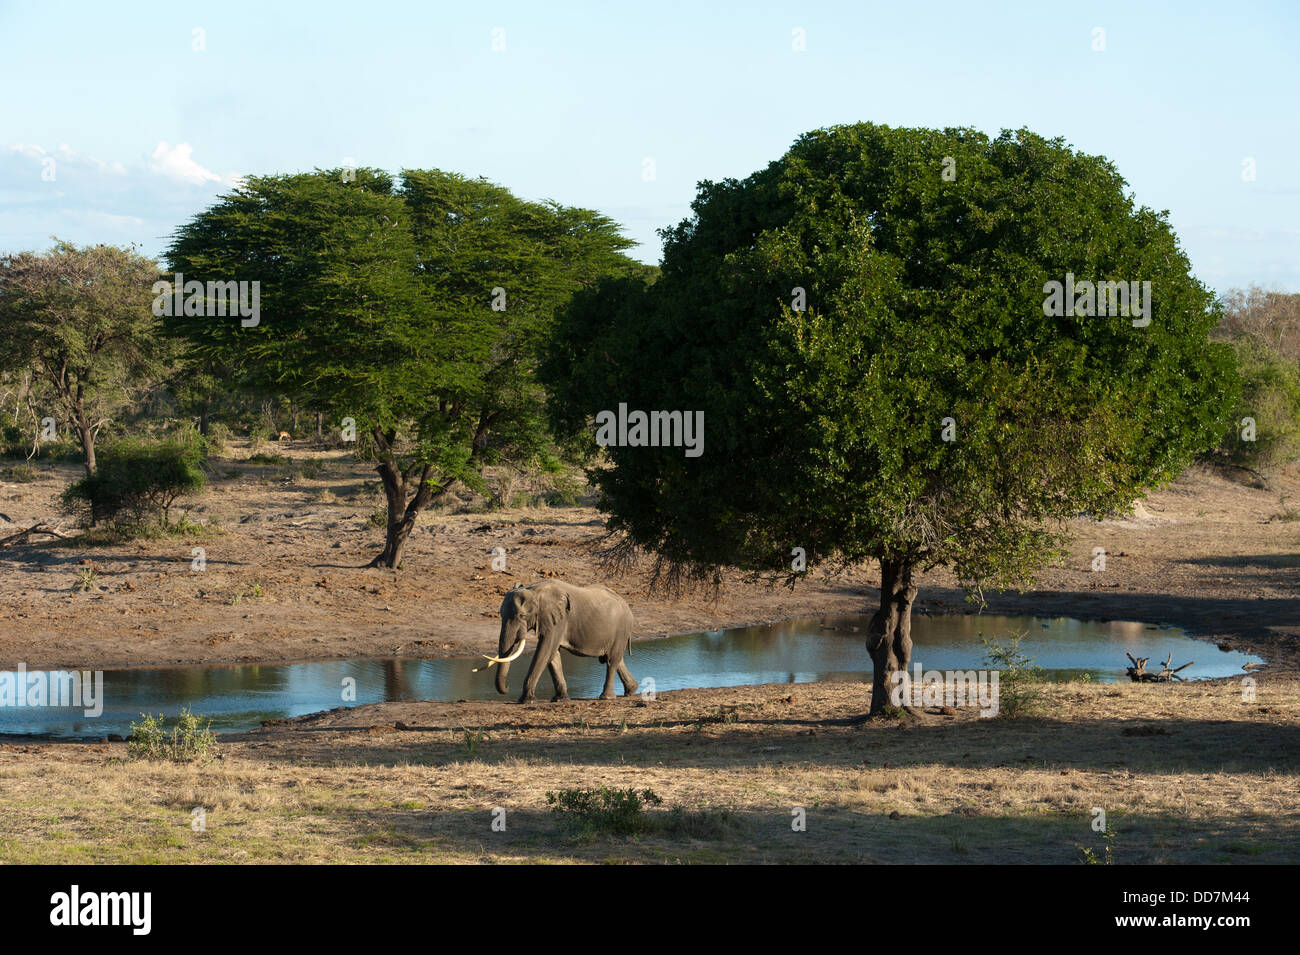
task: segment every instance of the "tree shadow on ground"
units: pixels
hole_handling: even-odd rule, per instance
[[[923,722],[870,721],[855,727],[842,718],[811,720],[741,716],[736,724],[708,718],[674,718],[666,713],[663,721],[625,726],[616,716],[533,725],[524,720],[475,720],[468,715],[454,724],[407,722],[401,732],[387,727],[304,727],[269,737],[257,732],[230,738],[261,743],[256,757],[274,761],[371,765],[447,765],[472,759],[489,764],[525,760],[584,765],[735,769],[783,764],[848,768],[905,770],[937,766],[963,770],[1010,768],[1092,772],[1177,773],[1300,773],[1300,725],[1233,720],[1179,719],[1153,713],[1150,718],[1063,720],[1041,717],[995,720],[929,718]],[[513,734],[529,730],[546,730],[546,737],[520,738]],[[1242,703],[1246,713],[1259,712],[1259,705]],[[470,746],[467,734],[480,741]]]
[[[542,810],[512,808],[507,800],[504,805],[476,810],[438,811],[437,807],[347,812],[343,841],[358,848],[391,850],[399,861],[417,861],[424,855],[470,856],[484,862],[565,860],[598,863],[797,863],[1084,864],[1089,858],[1101,864],[1216,863],[1292,863],[1300,852],[1300,821],[1255,814],[1224,819],[1198,820],[1173,815],[1112,812],[1106,820],[1110,838],[1092,830],[1093,814],[1087,810],[1012,815],[973,813],[918,814],[887,809],[888,802],[869,808],[775,806],[768,812],[682,805],[676,824],[668,807],[646,811],[644,831],[620,835]]]

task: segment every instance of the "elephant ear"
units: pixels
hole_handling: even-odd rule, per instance
[[[547,635],[558,630],[561,637],[566,626],[571,605],[568,594],[562,591],[545,595],[541,600],[538,612],[538,628],[539,638],[543,638]]]

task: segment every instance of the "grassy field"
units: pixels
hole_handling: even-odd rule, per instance
[[[1084,863],[1090,854],[1101,863],[1262,863],[1300,860],[1300,694],[1291,684],[1260,684],[1257,702],[1244,702],[1238,682],[1169,686],[1066,684],[1049,687],[1043,714],[1008,721],[939,716],[855,722],[866,708],[868,688],[853,684],[774,686],[662,694],[657,700],[550,705],[390,703],[308,717],[222,741],[220,758],[199,766],[129,760],[124,744],[7,744],[0,747],[0,860],[7,862],[705,862]],[[649,789],[663,799],[630,835],[577,825],[548,808],[546,793],[599,787]],[[1108,835],[1093,831],[1094,809],[1105,810]],[[493,831],[494,809],[504,809],[505,831]],[[791,828],[801,807],[807,830]]]

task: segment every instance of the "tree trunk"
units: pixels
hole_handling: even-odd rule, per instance
[[[79,404],[74,410],[73,424],[83,451],[83,463],[87,476],[92,476],[95,472],[97,464],[93,430],[86,420],[82,409]]]
[[[869,624],[867,640],[867,648],[873,661],[873,682],[870,715],[882,714],[892,704],[893,674],[908,667],[912,645],[910,633],[912,606],[918,591],[912,582],[912,566],[908,561],[881,559],[881,572],[880,605]]]
[[[206,438],[209,433],[209,406],[206,401],[202,407],[199,423],[199,431],[200,435]]]
[[[319,411],[315,413],[315,433],[317,443],[323,443],[324,439],[323,434],[323,413]]]
[[[382,458],[377,468],[386,495],[388,516],[384,549],[370,562],[369,567],[399,568],[402,554],[420,512],[435,496],[434,485],[429,482],[430,466],[423,466],[414,489],[414,494],[408,502],[412,482],[401,469],[392,448],[396,438],[392,432],[385,433],[376,428],[374,433]],[[442,493],[446,489],[439,487],[437,493]]]
[[[83,451],[83,464],[88,477],[93,476],[97,466],[94,442],[95,434],[87,419],[84,400],[85,396],[85,384],[87,375],[84,371],[78,375],[75,390],[67,386],[66,371],[62,369],[54,383],[63,393],[70,409],[72,422]]]

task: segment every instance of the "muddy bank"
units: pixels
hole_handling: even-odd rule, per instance
[[[108,668],[186,664],[473,655],[494,647],[500,598],[514,584],[552,576],[582,584],[600,579],[626,596],[636,616],[638,639],[820,615],[870,612],[876,599],[877,568],[866,566],[832,580],[812,579],[792,591],[728,579],[718,599],[699,594],[676,599],[650,594],[645,571],[609,578],[598,569],[601,516],[590,507],[543,507],[483,513],[432,513],[416,528],[401,572],[365,569],[381,540],[370,519],[379,499],[368,470],[342,453],[282,449],[290,464],[313,461],[310,480],[291,468],[251,464],[234,456],[218,463],[212,488],[194,502],[189,517],[220,529],[197,537],[89,547],[72,540],[0,548],[0,666]],[[1032,593],[987,595],[990,611],[1173,623],[1196,635],[1236,646],[1270,661],[1265,678],[1300,675],[1300,521],[1288,520],[1282,497],[1300,489],[1295,468],[1267,490],[1244,487],[1197,469],[1145,501],[1146,519],[1077,523],[1071,558],[1046,572]],[[59,519],[52,500],[76,469],[43,469],[35,483],[0,485],[4,529]],[[970,612],[951,575],[938,571],[924,577],[917,609],[927,612]],[[499,546],[507,552],[506,570],[492,570],[492,551]],[[1096,546],[1107,551],[1105,570],[1091,570]],[[195,547],[204,548],[204,570],[194,570]]]

